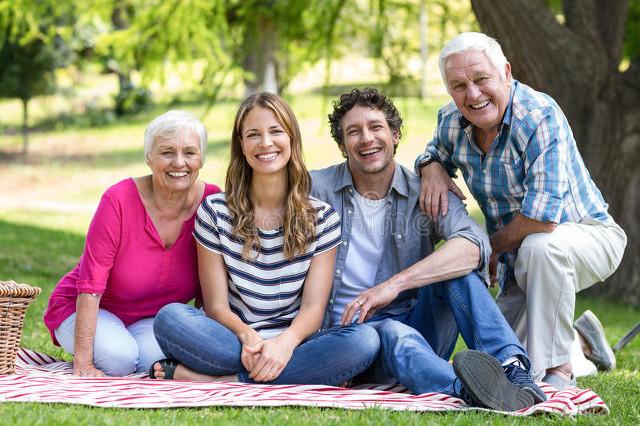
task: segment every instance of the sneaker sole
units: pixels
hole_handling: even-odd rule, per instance
[[[616,359],[614,354],[606,339],[604,329],[602,325],[596,316],[590,310],[586,310],[574,323],[574,327],[587,342],[591,347],[592,353],[586,358],[593,362],[600,368],[604,370],[613,370],[616,366]]]
[[[500,363],[492,356],[480,351],[469,350],[456,354],[453,361],[453,367],[456,374],[472,397],[474,403],[490,409],[510,412],[519,410],[534,405],[534,398],[529,392],[513,384],[508,380]]]

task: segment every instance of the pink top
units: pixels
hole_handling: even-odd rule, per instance
[[[171,248],[166,249],[143,203],[134,180],[130,178],[111,186],[103,195],[89,228],[83,253],[77,266],[61,279],[52,293],[44,317],[45,324],[50,331],[54,344],[59,345],[53,332],[67,318],[75,312],[78,292],[101,293],[100,307],[119,317],[126,326],[145,318],[154,317],[160,309],[168,303],[177,302],[186,303],[200,293],[196,259],[196,247],[192,235],[196,213],[184,222],[179,236]],[[217,186],[206,184],[203,198],[221,191]]]

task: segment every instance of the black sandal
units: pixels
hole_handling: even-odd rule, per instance
[[[174,376],[175,370],[179,364],[177,360],[167,358],[153,362],[149,370],[148,374],[151,379],[157,379],[155,375],[154,367],[156,363],[160,364],[164,372],[164,380],[172,380]]]

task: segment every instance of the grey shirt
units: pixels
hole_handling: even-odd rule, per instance
[[[449,208],[446,216],[441,216],[436,224],[420,210],[418,198],[420,193],[420,178],[403,166],[397,164],[389,191],[387,214],[384,232],[385,238],[383,255],[376,273],[375,286],[433,253],[438,242],[456,237],[463,237],[480,247],[481,261],[477,271],[488,284],[488,267],[491,248],[487,235],[468,214],[462,201],[450,191],[449,196]],[[311,195],[330,204],[342,218],[341,242],[338,248],[333,286],[324,322],[322,328],[329,328],[336,295],[341,286],[343,271],[347,268],[346,261],[350,243],[355,189],[347,162],[311,172],[312,182]],[[413,289],[401,293],[390,305],[379,311],[377,315],[404,313],[412,308],[417,297],[418,289]]]

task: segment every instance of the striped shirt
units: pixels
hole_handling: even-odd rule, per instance
[[[514,80],[511,92],[511,99],[506,109],[500,131],[485,156],[473,141],[473,125],[461,115],[454,103],[450,103],[439,111],[437,129],[426,150],[446,167],[452,176],[457,169],[461,170],[468,187],[480,206],[486,219],[488,232],[492,234],[506,225],[519,213],[533,220],[556,223],[579,222],[587,217],[603,222],[613,221],[607,213],[608,207],[586,168],[579,152],[569,124],[561,109],[551,97]],[[423,158],[423,154],[416,159],[416,164]]]
[[[310,201],[316,212],[315,237],[311,239],[306,251],[290,260],[285,259],[283,248],[284,237],[282,228],[275,230],[258,230],[260,252],[256,258],[246,261],[241,258],[244,241],[233,234],[231,217],[224,192],[206,198],[198,209],[194,233],[197,242],[212,252],[222,255],[227,269],[229,302],[231,310],[242,319],[245,323],[259,332],[263,338],[274,338],[288,327],[299,311],[303,286],[311,261],[313,257],[335,247],[340,241],[341,228],[339,216],[331,206],[310,196]]]

